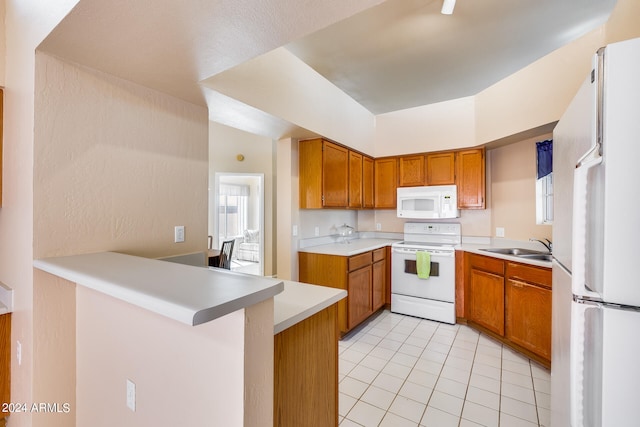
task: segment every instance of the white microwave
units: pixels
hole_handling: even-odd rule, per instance
[[[442,186],[402,187],[397,189],[397,216],[401,218],[414,219],[429,219],[458,218],[460,214],[457,203],[457,189],[455,185],[446,185]]]

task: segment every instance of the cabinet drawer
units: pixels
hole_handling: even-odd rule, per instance
[[[372,251],[373,255],[373,262],[384,260],[386,255],[385,256],[386,252],[385,248],[382,248]]]
[[[372,252],[367,252],[361,254],[349,257],[348,266],[348,271],[353,271],[355,270],[371,264],[372,260]]]
[[[492,273],[499,275],[504,276],[504,272],[505,268],[504,266],[505,262],[501,260],[496,258],[473,254],[469,254],[469,263],[471,268],[480,270]]]
[[[552,287],[551,269],[545,268],[541,268],[519,263],[509,262],[508,261],[506,269],[506,275],[508,279],[522,280],[529,283],[548,288]]]

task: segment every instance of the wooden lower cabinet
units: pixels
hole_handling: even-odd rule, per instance
[[[297,427],[302,426],[315,427],[338,426],[338,350],[337,303],[274,336],[274,427]]]
[[[10,399],[11,351],[11,313],[0,315],[0,404],[11,403]],[[9,414],[0,411],[0,426],[5,426],[6,418]]]
[[[376,311],[385,305],[386,297],[386,288],[385,284],[387,283],[386,278],[386,258],[375,262],[376,251],[374,251],[374,262],[372,265],[372,310]],[[381,253],[384,258],[385,256],[386,249],[384,248],[377,250],[377,252]]]
[[[346,333],[361,323],[386,303],[388,259],[386,255],[386,248],[382,248],[348,257],[304,252],[299,252],[299,280],[303,282],[347,290],[349,296],[338,303],[338,324],[341,335]]]
[[[551,271],[544,269],[508,262],[507,267],[506,294],[506,337],[512,342],[550,361],[551,355],[552,301],[551,278]]]
[[[495,274],[479,270],[472,269],[470,291],[471,299],[470,303],[471,313],[470,319],[499,335],[504,337],[504,278]]]
[[[504,262],[493,258],[480,256],[473,256],[469,258],[470,260],[468,297],[469,309],[469,320],[476,323],[501,336],[504,336]]]
[[[464,282],[465,316],[468,324],[486,332],[549,368],[551,357],[551,328],[552,292],[551,269],[529,265],[464,252]]]
[[[348,294],[350,297],[348,301],[348,328],[351,329],[367,318],[372,312],[371,300],[372,296],[372,272],[371,265],[369,265],[348,273]]]

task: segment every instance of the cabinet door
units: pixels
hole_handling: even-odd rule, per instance
[[[301,209],[317,209],[322,208],[322,165],[323,143],[321,139],[299,141],[299,203]]]
[[[461,209],[485,209],[485,172],[484,149],[475,149],[473,150],[466,150],[457,152],[456,157],[457,168],[456,181],[458,196],[458,207]]]
[[[426,184],[425,175],[425,157],[422,155],[416,155],[414,156],[400,157],[399,162],[399,187],[412,186],[422,186]]]
[[[371,265],[348,273],[348,328],[351,329],[367,318],[372,313],[371,304],[372,299],[371,290],[372,270]]]
[[[349,178],[348,182],[349,186],[348,205],[349,208],[361,208],[363,203],[363,196],[362,192],[363,186],[363,156],[360,154],[355,152],[349,151]]]
[[[386,259],[385,255],[386,249],[382,248],[377,250],[373,251],[373,258],[374,262],[372,266],[372,310],[374,311],[385,305],[386,293]]]
[[[363,159],[363,183],[362,187],[363,193],[363,208],[374,208],[374,161],[372,158],[364,156]]]
[[[504,277],[499,275],[472,268],[470,276],[470,318],[478,324],[483,326],[501,336],[504,336]]]
[[[551,322],[552,292],[548,289],[530,284],[520,280],[508,279],[506,283],[506,337],[511,341],[531,351],[548,360],[551,358]]]
[[[427,185],[449,185],[455,183],[455,152],[445,152],[447,153],[430,154],[426,156]]]
[[[349,151],[345,148],[327,141],[323,141],[323,166],[322,171],[323,193],[323,207],[346,207],[348,200],[348,179]]]
[[[0,403],[7,403],[11,401],[10,397],[11,351],[11,313],[0,315]],[[10,414],[0,412],[0,425],[4,425],[2,423],[4,416]]]
[[[385,158],[383,159],[376,159],[374,162],[374,191],[375,189],[374,202],[376,208],[395,208],[397,199],[396,195],[397,181],[397,158]]]

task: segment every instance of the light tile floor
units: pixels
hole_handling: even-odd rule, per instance
[[[463,325],[452,325],[396,314],[384,309],[339,341],[339,418],[341,427],[361,426],[402,427],[470,427],[475,426],[498,427],[548,427],[550,415],[550,371],[483,334]]]

